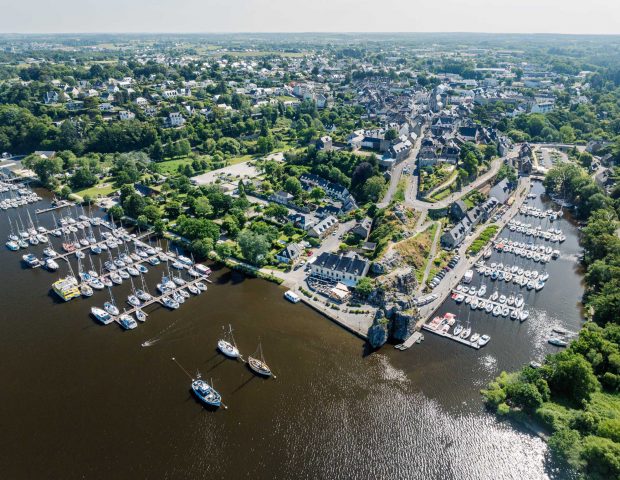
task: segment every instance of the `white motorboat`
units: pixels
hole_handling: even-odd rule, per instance
[[[106,311],[102,309],[95,307],[91,307],[91,313],[96,320],[105,325],[109,324],[110,323],[114,320],[113,316]]]

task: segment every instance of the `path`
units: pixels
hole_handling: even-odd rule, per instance
[[[436,229],[431,248],[429,252],[423,277],[419,285],[416,294],[416,296],[421,293],[422,290],[426,284],[437,250],[437,246],[442,232],[441,226],[441,222],[437,221],[438,222],[434,222],[436,226]]]

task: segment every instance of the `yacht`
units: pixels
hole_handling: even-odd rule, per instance
[[[463,283],[470,284],[473,278],[473,270],[467,270],[463,278]]]
[[[524,302],[524,298],[522,294],[518,294],[515,299],[515,301],[514,303],[516,308],[520,308],[523,306]]]
[[[269,367],[266,363],[263,357],[261,344],[259,343],[257,350],[254,354],[259,356],[248,356],[248,364],[251,370],[259,375],[267,377],[272,377],[272,372]]]
[[[132,294],[130,294],[127,299],[128,303],[133,306],[136,307],[140,307],[142,304],[140,300],[136,295]]]
[[[68,276],[60,279],[52,284],[52,288],[55,293],[66,302],[81,295],[76,278],[72,276]]]
[[[195,285],[191,284],[189,284],[187,288],[191,294],[197,295],[201,292],[200,291]]]
[[[8,249],[12,251],[16,251],[20,249],[18,242],[16,241],[10,240],[5,243],[5,244]]]
[[[471,328],[469,327],[467,327],[461,332],[460,337],[462,339],[466,339],[470,336],[471,332]]]
[[[130,316],[124,313],[119,317],[119,322],[122,327],[126,330],[134,329],[138,326],[136,320],[135,320]]]
[[[173,309],[177,309],[181,306],[180,305],[177,301],[174,300],[169,297],[163,297],[162,300],[163,305],[168,308]]]
[[[120,312],[119,311],[119,310],[113,302],[105,302],[104,305],[104,310],[111,315],[116,316],[118,316]]]
[[[225,338],[218,340],[217,345],[218,350],[227,357],[232,358],[237,358],[241,355],[236,344],[232,332],[232,327],[229,325],[228,331],[225,331]]]
[[[105,325],[110,324],[113,320],[113,318],[109,313],[102,309],[95,307],[91,307],[91,313],[96,320]]]
[[[94,293],[92,288],[86,283],[82,283],[79,288],[82,296],[87,297],[91,297],[93,294]]]
[[[526,321],[529,316],[529,312],[526,310],[522,310],[519,314],[519,318],[520,322]]]
[[[297,294],[290,290],[289,290],[285,292],[284,297],[288,300],[293,303],[297,303],[301,300],[299,296]]]
[[[205,283],[201,282],[198,282],[195,284],[197,288],[201,291],[206,291],[207,289],[207,285]]]
[[[457,324],[454,329],[453,331],[453,335],[455,336],[459,336],[463,330],[464,327],[460,324]]]
[[[136,319],[141,322],[145,322],[147,317],[147,315],[145,312],[138,308],[135,312]]]
[[[484,334],[482,335],[481,335],[478,341],[479,346],[485,346],[490,340],[490,336]]]
[[[206,382],[199,378],[192,381],[192,390],[201,402],[209,406],[214,407],[219,407],[221,404],[221,395]]]
[[[141,289],[137,289],[135,293],[136,297],[141,300],[144,301],[148,301],[152,299],[152,296],[148,293],[145,291]]]
[[[32,254],[26,254],[22,256],[23,261],[31,268],[33,268],[37,267],[41,265],[41,261],[35,255],[31,253]]]
[[[475,333],[471,336],[470,341],[472,343],[477,343],[480,337],[480,334],[476,333]]]

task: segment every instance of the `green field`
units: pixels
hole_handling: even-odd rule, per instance
[[[180,165],[184,166],[192,163],[192,159],[188,157],[182,158],[160,162],[157,163],[159,169],[160,169],[161,173],[165,175],[169,175],[177,173],[178,166]]]
[[[94,199],[100,196],[107,196],[118,189],[112,184],[110,179],[105,179],[103,182],[92,187],[82,190],[73,193],[83,198],[87,195]]]

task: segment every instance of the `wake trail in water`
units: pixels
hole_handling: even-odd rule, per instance
[[[144,341],[141,345],[143,347],[149,347],[154,345],[164,339],[164,336],[174,333],[175,334],[183,334],[179,337],[172,337],[175,339],[183,338],[187,332],[185,331],[193,328],[190,326],[174,329],[173,328],[178,323],[175,321],[159,332],[158,334],[151,338]]]

